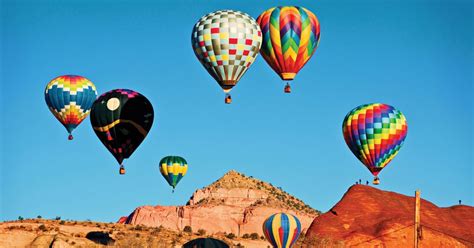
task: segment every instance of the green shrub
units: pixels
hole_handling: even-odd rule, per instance
[[[226,237],[230,239],[234,239],[236,237],[235,234],[231,233],[227,234]]]
[[[252,233],[251,235],[250,233],[250,237],[252,240],[256,240],[259,239],[259,235],[256,233]]]
[[[42,231],[47,231],[47,229],[45,225],[43,224],[42,224],[37,228]]]
[[[250,235],[246,233],[246,234],[243,235],[242,238],[246,239],[250,238]]]
[[[189,226],[185,226],[183,230],[183,231],[188,233],[192,233],[192,228]]]
[[[199,235],[202,236],[206,234],[206,230],[202,229],[199,229],[198,232]]]

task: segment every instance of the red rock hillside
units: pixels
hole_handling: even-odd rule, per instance
[[[232,233],[238,236],[255,233],[263,236],[262,224],[266,218],[272,214],[282,211],[296,215],[301,222],[303,228],[307,228],[319,213],[300,200],[277,188],[272,185],[234,171],[230,171],[214,183],[202,189],[196,191],[185,206],[144,206],[136,208],[127,218],[121,217],[118,223],[135,224],[156,227],[162,226],[172,230],[183,230],[185,226],[190,226],[194,232],[203,228],[208,234],[217,233]]]
[[[414,237],[414,198],[397,193],[380,190],[369,186],[355,185],[350,188],[343,197],[331,210],[315,219],[306,234],[305,243],[311,247],[325,243],[332,247],[413,247]],[[421,215],[422,235],[420,243],[421,247],[474,247],[474,208],[469,206],[461,205],[444,208],[440,208],[428,201],[421,199]]]

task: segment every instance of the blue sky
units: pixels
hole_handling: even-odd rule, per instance
[[[194,190],[209,184],[231,169],[262,179],[282,188],[319,210],[326,211],[340,199],[349,186],[359,179],[370,180],[372,175],[350,152],[342,137],[341,122],[348,111],[362,103],[381,102],[393,105],[404,113],[408,121],[408,137],[398,155],[380,175],[382,183],[378,188],[412,195],[416,189],[422,189],[422,196],[440,206],[454,205],[461,198],[465,204],[473,205],[473,36],[473,3],[468,1],[283,1],[16,1],[6,0],[1,5],[0,187],[0,221],[40,215],[46,218],[61,216],[68,219],[114,221],[141,205],[183,205]],[[233,91],[233,105],[224,105],[222,92],[195,57],[191,47],[190,36],[193,25],[201,16],[219,9],[241,10],[256,18],[261,12],[276,5],[301,5],[313,11],[321,22],[321,37],[319,49],[293,83],[293,94],[282,93],[283,84],[260,56]],[[116,161],[96,137],[87,118],[75,131],[75,141],[68,141],[66,131],[47,109],[44,99],[44,87],[52,78],[65,74],[83,75],[95,83],[100,93],[117,88],[129,88],[141,92],[153,103],[155,111],[155,122],[147,138],[126,163],[127,175],[119,176]],[[159,173],[158,162],[164,155],[183,155],[191,167],[174,194]]]

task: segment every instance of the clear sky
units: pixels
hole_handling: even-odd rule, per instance
[[[423,197],[440,206],[451,206],[461,200],[466,204],[473,205],[473,1],[278,1],[127,1],[7,1],[1,4],[1,28],[0,165],[0,220],[41,216],[83,220],[114,221],[141,205],[183,205],[195,190],[211,183],[229,170],[234,169],[279,186],[319,210],[326,211],[340,199],[349,186],[359,179],[371,180],[371,175],[349,150],[343,140],[341,124],[346,113],[360,104],[375,102],[387,103],[402,111],[408,120],[408,137],[398,155],[381,174],[381,189],[412,195],[416,189],[421,189]],[[260,56],[232,92],[234,102],[230,106],[223,103],[223,92],[194,56],[190,39],[192,27],[201,16],[218,9],[232,9],[246,12],[255,18],[263,11],[278,4],[303,6],[313,11],[321,22],[321,41],[315,55],[297,76],[290,95],[282,93],[283,83]],[[75,131],[75,140],[67,141],[67,132],[48,110],[44,98],[44,87],[52,78],[65,74],[78,74],[91,79],[101,93],[117,88],[129,88],[140,92],[152,102],[155,110],[155,122],[147,138],[126,163],[126,176],[118,176],[118,165],[113,157],[100,142],[93,131],[88,117]],[[189,171],[174,194],[159,173],[158,162],[164,155],[181,155],[189,161]]]

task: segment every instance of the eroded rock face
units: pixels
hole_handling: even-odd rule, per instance
[[[366,247],[412,247],[414,240],[414,231],[413,226],[414,220],[414,198],[396,193],[380,190],[369,186],[355,185],[350,188],[343,197],[330,211],[315,218],[306,235],[306,240],[315,240],[341,241],[345,246]],[[421,247],[472,247],[474,243],[474,207],[461,205],[445,208],[440,208],[428,201],[421,199],[421,214],[422,234]]]
[[[291,213],[298,217],[302,224],[303,229],[307,228],[319,213],[287,193],[268,184],[232,171],[209,186],[194,192],[192,196],[185,206],[144,206],[136,208],[126,219],[120,218],[119,223],[138,224],[156,227],[162,226],[174,230],[183,230],[185,226],[191,226],[193,230],[204,229],[209,234],[221,232],[232,233],[238,236],[245,234],[257,233],[263,236],[262,224],[267,217],[275,213],[282,212]]]
[[[291,213],[298,217],[302,224],[303,229],[308,227],[314,218],[314,216],[305,214],[297,213],[291,210],[283,209],[278,209],[264,206],[247,208],[229,205],[211,205],[207,206],[171,206],[167,207],[157,206],[145,206],[137,208],[128,218],[125,223],[130,224],[138,224],[155,227],[162,226],[174,230],[183,230],[185,226],[191,226],[193,230],[204,229],[208,233],[215,233],[222,232],[233,233],[240,236],[246,233],[257,233],[263,236],[262,228],[262,224],[267,217],[275,213],[282,212]]]

